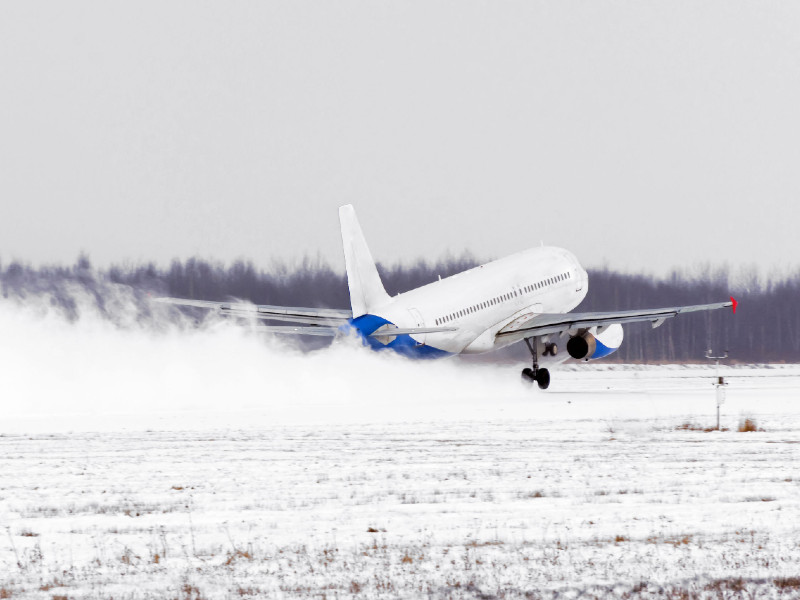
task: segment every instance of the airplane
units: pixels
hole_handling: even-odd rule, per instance
[[[535,247],[479,266],[392,297],[385,291],[352,205],[339,207],[339,214],[351,310],[288,307],[174,298],[157,298],[159,302],[214,310],[223,315],[270,321],[289,322],[295,325],[262,325],[253,329],[278,334],[299,334],[336,337],[355,333],[365,344],[376,350],[390,350],[414,358],[436,358],[460,354],[486,353],[524,340],[533,362],[522,371],[522,381],[546,390],[550,384],[549,366],[571,359],[586,361],[602,358],[616,351],[624,340],[622,324],[649,321],[654,329],[678,314],[731,307],[736,312],[737,300],[700,305],[605,312],[571,312],[587,296],[588,276],[573,253],[558,247]]]

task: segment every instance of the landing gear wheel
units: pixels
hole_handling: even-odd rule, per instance
[[[545,348],[542,354],[552,356],[556,356],[558,352],[558,348],[557,344],[553,343],[545,344]]]
[[[544,390],[548,388],[550,383],[550,375],[548,369],[544,368],[540,368],[535,375],[535,379],[540,389]]]
[[[521,373],[522,381],[527,384],[532,384],[536,380],[536,376],[532,368],[524,368]]]

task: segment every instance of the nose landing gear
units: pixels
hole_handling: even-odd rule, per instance
[[[522,370],[522,380],[527,383],[531,384],[535,381],[540,389],[548,389],[550,382],[550,375],[548,369],[544,368],[539,368],[538,361],[537,342],[537,338],[527,339],[526,337],[525,342],[532,356],[533,362],[532,368],[526,368]],[[547,344],[543,353],[555,355],[557,351],[555,344]]]

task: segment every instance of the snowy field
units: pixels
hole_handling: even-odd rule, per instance
[[[553,371],[553,387],[545,393],[520,386],[518,369],[456,362],[414,363],[366,352],[347,343],[308,355],[221,322],[199,331],[178,326],[157,330],[115,326],[90,317],[71,324],[50,312],[0,304],[0,362],[3,366],[0,410],[0,598],[710,598],[800,598],[800,366],[724,368],[730,382],[722,412],[723,432],[704,431],[716,423],[712,367],[575,366]],[[737,431],[746,417],[764,431]]]

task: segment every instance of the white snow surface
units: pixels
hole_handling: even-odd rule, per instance
[[[722,414],[723,431],[704,431],[716,424],[712,366],[574,365],[554,371],[551,389],[544,393],[521,385],[518,368],[468,364],[455,360],[412,362],[392,355],[372,353],[349,341],[307,354],[220,320],[197,330],[166,313],[157,328],[84,312],[70,323],[42,302],[0,302],[0,597],[23,598],[353,598],[521,598],[800,597],[800,366],[722,367],[729,384]],[[747,417],[763,431],[737,431]]]

